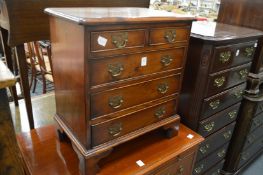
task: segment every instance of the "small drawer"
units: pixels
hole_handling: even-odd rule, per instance
[[[210,72],[212,73],[220,71],[226,69],[236,66],[246,63],[251,62],[254,57],[255,49],[256,51],[255,43],[257,43],[257,41],[252,41],[254,42],[250,42],[232,45],[215,47],[214,50],[213,61]]]
[[[135,29],[133,30],[127,30],[111,31],[95,32],[91,32],[91,43],[90,41],[91,52],[103,52],[107,51],[109,52],[113,50],[127,50],[131,48],[144,47],[145,45],[146,37],[146,30],[142,29]]]
[[[189,40],[190,32],[190,27],[184,28],[174,27],[176,28],[155,28],[150,30],[150,42],[149,40],[150,45],[154,45],[173,44],[179,42],[186,42]]]
[[[185,156],[187,157],[182,158],[176,162],[162,169],[157,172],[155,172],[151,175],[190,175],[192,170],[192,166],[194,162],[195,153],[194,155],[194,153],[190,153],[192,154]]]
[[[181,82],[181,74],[177,74],[175,75],[170,75],[170,76],[152,80],[129,85],[129,86],[122,87],[106,91],[94,94],[91,95],[91,113],[92,119],[99,116],[108,114],[114,112],[137,105],[141,105],[143,103],[147,102],[170,95],[177,93],[179,91]]]
[[[263,125],[263,113],[261,113],[259,114],[251,120],[251,125],[249,133],[253,132],[254,130],[262,125]]]
[[[101,59],[96,59],[92,60],[90,68],[91,72],[91,82],[92,86],[121,80],[150,74],[155,73],[180,69],[183,67],[185,61],[184,60],[186,50],[185,46],[180,48],[177,48],[155,52],[140,54],[129,55],[121,57]]]
[[[211,117],[200,122],[199,125],[198,129],[198,133],[204,137],[206,137],[221,128],[236,120],[236,119],[240,106],[241,103],[238,103],[218,113],[217,113]]]
[[[200,175],[207,171],[208,170],[218,162],[223,159],[224,159],[225,156],[227,151],[228,145],[230,143],[225,144],[223,147],[222,147],[214,152],[204,159],[196,164],[192,174],[195,175]]]
[[[202,120],[224,109],[242,100],[243,93],[246,86],[246,84],[242,84],[240,85],[235,87],[220,93],[209,98],[204,99],[204,101],[202,107],[200,118],[200,120]]]
[[[251,63],[244,65],[226,70],[226,71],[219,72],[214,74],[210,74],[208,80],[208,89],[206,95],[206,97],[208,97],[215,94],[220,92],[226,89],[241,83],[246,82],[248,73],[249,73],[250,69]]]
[[[91,128],[92,134],[92,142],[93,146],[97,146],[98,145],[117,138],[126,134],[157,122],[169,117],[175,115],[176,108],[177,104],[177,97],[176,99],[145,109],[131,114],[127,114],[124,116],[120,116],[120,118],[104,122],[94,125],[93,124]]]
[[[263,112],[263,102],[258,102],[256,111],[255,115],[257,115]]]
[[[263,129],[263,125],[261,125],[261,126],[254,130],[253,132],[248,135],[247,134],[245,145],[244,144],[244,149],[245,149],[255,142],[261,137],[263,136],[263,131],[262,133]]]
[[[223,160],[217,164],[209,170],[202,175],[221,175],[221,171],[223,167],[225,160]]]
[[[210,154],[210,153],[214,151],[227,142],[229,142],[232,136],[234,128],[236,123],[234,122],[215,133],[205,139],[204,143],[203,141],[199,148],[196,160],[198,161]]]
[[[258,141],[253,144],[247,149],[242,151],[241,155],[240,153],[238,168],[240,168],[254,156],[256,155],[258,151],[262,150],[263,146],[263,137],[262,137],[257,140]]]

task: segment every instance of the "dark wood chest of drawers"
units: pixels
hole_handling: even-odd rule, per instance
[[[179,113],[182,117],[182,121],[188,126],[199,133],[206,138],[204,142],[200,146],[195,167],[193,173],[194,175],[209,174],[218,174],[223,165],[230,140],[232,136],[240,106],[242,98],[246,85],[247,76],[249,72],[257,45],[258,39],[263,33],[259,31],[251,29],[228,25],[217,23],[214,37],[208,37],[192,34],[190,40],[189,50],[182,90],[179,106]]]
[[[83,8],[61,9],[46,9],[50,16],[53,69],[57,110],[55,118],[60,128],[69,136],[80,159],[80,170],[82,174],[95,174],[97,170],[97,162],[110,153],[113,147],[153,130],[162,127],[169,137],[177,135],[180,119],[177,113],[178,98],[180,93],[187,50],[191,27],[192,17],[180,17],[174,14],[160,12],[142,8]]]

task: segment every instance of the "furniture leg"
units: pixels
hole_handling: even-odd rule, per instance
[[[73,148],[76,153],[77,153],[79,160],[79,170],[81,175],[95,175],[99,172],[99,168],[98,163],[102,158],[106,157],[111,153],[113,149],[106,150],[102,152],[96,153],[98,154],[91,156],[93,157],[88,157],[88,158],[84,156],[74,144],[73,142],[72,144]]]
[[[32,108],[30,93],[28,78],[28,72],[26,58],[24,47],[23,43],[22,45],[20,45],[16,46],[16,57],[18,61],[18,63],[20,75],[21,80],[22,84],[22,88],[24,96],[28,117],[30,129],[34,129],[34,122]]]
[[[12,71],[10,72],[14,73],[14,67],[12,57],[12,49],[7,45],[8,39],[8,31],[2,28],[0,28],[1,32],[1,39],[3,51],[6,59],[7,67]],[[15,106],[18,106],[19,105],[18,101],[18,97],[16,87],[14,86],[10,88],[11,93],[15,104]]]

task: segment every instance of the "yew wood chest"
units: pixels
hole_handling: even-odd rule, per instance
[[[229,142],[231,139],[236,122],[236,118],[239,110],[242,98],[246,85],[247,76],[249,72],[257,45],[259,39],[263,33],[257,30],[218,23],[214,29],[214,36],[204,36],[192,33],[190,40],[189,51],[186,65],[185,74],[179,106],[179,113],[182,117],[182,122],[205,137],[205,141],[201,145],[198,152],[196,164],[192,175],[202,175],[200,174],[214,175],[219,174],[224,164]]]
[[[113,147],[148,132],[161,127],[166,131],[167,136],[171,137],[177,134],[179,127],[179,117],[176,113],[183,76],[183,72],[190,34],[191,24],[195,18],[141,8],[52,8],[44,10],[51,15],[50,20],[52,51],[52,58],[57,112],[55,118],[60,128],[69,136],[80,159],[80,170],[82,174],[95,174],[97,170],[97,161],[109,154]]]

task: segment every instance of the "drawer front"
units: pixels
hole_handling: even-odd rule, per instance
[[[251,127],[249,133],[253,132],[255,129],[262,125],[263,125],[263,113],[261,113],[255,117],[251,120]]]
[[[251,62],[254,57],[254,55],[256,48],[254,47],[256,42],[258,41],[252,41],[254,42],[240,43],[242,44],[231,45],[219,47],[215,47],[214,50],[213,61],[210,72],[217,72],[226,69],[236,66],[246,63]]]
[[[235,122],[234,122],[215,133],[205,139],[205,140],[200,146],[198,151],[197,158],[196,160],[198,161],[200,160],[214,151],[227,142],[229,142],[232,136],[233,131],[235,126]]]
[[[204,137],[206,137],[211,134],[220,129],[226,125],[236,120],[236,119],[240,106],[241,103],[238,103],[218,113],[217,113],[211,117],[200,122],[199,124],[198,133],[202,135]]]
[[[180,48],[175,48],[170,50],[166,50],[155,52],[140,54],[129,55],[121,57],[111,58],[96,60],[92,60],[90,68],[91,70],[91,83],[93,86],[101,84],[106,83],[117,81],[125,79],[132,78],[149,74],[180,69],[183,67],[186,48],[182,47]]]
[[[189,40],[190,32],[190,28],[156,28],[150,30],[150,45],[154,45],[173,44],[179,42],[186,42]]]
[[[243,151],[242,152],[240,155],[240,157],[238,167],[239,169],[242,166],[248,161],[259,151],[263,148],[263,137],[262,137],[257,140],[258,141],[253,144],[247,149]]]
[[[155,172],[151,175],[190,175],[192,170],[192,165],[194,162],[195,153],[191,153],[193,154],[188,155],[177,162],[170,165],[163,169],[158,171],[159,172]]]
[[[227,70],[228,71],[221,72],[214,74],[209,75],[208,82],[208,89],[206,95],[206,97],[213,95],[222,91],[225,89],[229,88],[236,85],[246,81],[247,80],[247,76],[249,72],[251,64],[250,63],[245,65],[244,65]]]
[[[258,102],[256,111],[255,115],[259,115],[258,114],[263,112],[263,102]]]
[[[134,30],[127,30],[111,31],[95,32],[91,32],[91,52],[99,52],[110,51],[119,49],[120,50],[128,50],[129,48],[144,47],[145,45],[146,37],[146,30],[142,29],[136,29]]]
[[[220,93],[209,98],[204,99],[204,101],[202,107],[200,118],[200,120],[204,119],[226,108],[242,100],[242,97],[246,84],[242,84],[240,85],[235,87]]]
[[[247,136],[246,141],[244,146],[244,150],[245,149],[255,142],[261,137],[263,136],[263,125],[262,125],[259,127]]]
[[[205,173],[202,175],[220,175],[221,171],[221,170],[223,167],[225,160],[223,160],[220,162]]]
[[[170,95],[174,94],[179,91],[181,82],[181,74],[177,74],[162,78],[130,85],[125,87],[122,87],[99,93],[93,94],[91,96],[91,114],[92,118],[118,111],[135,105],[139,105],[146,102]]]
[[[149,125],[162,120],[163,119],[173,116],[175,114],[177,103],[177,97],[176,99],[157,105],[135,113],[131,114],[112,120],[97,124],[98,125],[92,125],[91,129],[92,131],[92,142],[93,146],[97,146],[98,145],[117,138],[121,136],[131,132]]]
[[[192,174],[195,175],[200,175],[207,171],[209,169],[218,162],[223,159],[224,159],[225,156],[227,151],[228,145],[228,143],[226,144],[222,147],[214,152],[204,159],[196,164]]]

